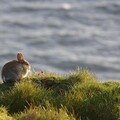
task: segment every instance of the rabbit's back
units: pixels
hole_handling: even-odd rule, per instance
[[[17,81],[22,78],[26,76],[27,74],[27,70],[25,66],[25,65],[22,64],[15,60],[14,60],[12,61],[11,61],[7,63],[3,66],[2,72],[2,76],[3,82],[10,82]]]

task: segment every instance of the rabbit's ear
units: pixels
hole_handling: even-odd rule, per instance
[[[23,55],[21,54],[23,53],[18,53],[17,56],[18,61],[23,61],[24,59]]]

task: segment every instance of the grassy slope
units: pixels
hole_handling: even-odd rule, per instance
[[[0,84],[0,120],[118,120],[120,117],[120,83],[111,81],[112,82],[98,82],[92,74],[87,70],[78,70],[80,71],[75,71],[67,75],[62,76],[57,74],[45,72],[46,73],[40,73],[34,74],[31,76],[27,78],[22,80],[18,83],[12,84]]]

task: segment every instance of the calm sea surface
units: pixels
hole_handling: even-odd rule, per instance
[[[78,67],[87,68],[93,73],[95,74],[98,79],[103,80],[113,79],[117,80],[120,79],[120,0],[0,0],[0,71],[3,65],[10,60],[16,59],[16,53],[20,51],[24,54],[26,59],[31,63],[32,69],[34,71],[45,70],[49,71],[53,71],[61,74],[68,73]]]

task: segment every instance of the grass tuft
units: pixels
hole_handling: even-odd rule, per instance
[[[76,119],[72,116],[67,114],[66,110],[61,108],[62,109],[56,110],[55,108],[48,106],[47,108],[40,106],[38,107],[36,107],[28,109],[21,113],[17,115],[17,120],[74,120]]]
[[[15,120],[9,115],[8,114],[7,109],[4,107],[0,107],[0,120]]]
[[[45,103],[45,99],[46,101],[49,96],[50,98],[50,91],[48,91],[45,89],[41,87],[37,87],[33,84],[31,82],[23,81],[19,82],[21,83],[16,83],[14,87],[12,88],[11,89],[11,90],[4,92],[1,96],[0,103],[5,106],[7,106],[10,113],[15,113],[23,110],[27,107],[30,107],[31,104],[37,105],[42,104],[44,105]]]

